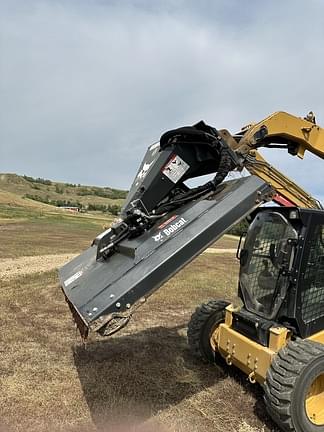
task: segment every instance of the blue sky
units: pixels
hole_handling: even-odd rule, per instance
[[[0,172],[14,172],[72,182],[128,188],[147,147],[168,129],[193,123],[202,119],[218,128],[227,128],[234,132],[245,124],[262,119],[273,111],[284,110],[303,117],[311,108],[316,114],[318,122],[324,126],[323,78],[324,74],[324,4],[321,0],[197,1],[172,0],[156,1],[51,0],[35,1],[1,0],[0,9]],[[320,180],[324,162],[307,154],[303,162],[276,150],[266,155],[270,161],[319,198],[324,199]]]

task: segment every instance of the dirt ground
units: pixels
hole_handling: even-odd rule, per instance
[[[68,308],[58,285],[56,269],[91,241],[94,228],[73,227],[73,234],[64,226],[56,230],[57,238],[51,238],[41,223],[38,228],[42,246],[41,255],[37,250],[34,239],[38,227],[21,224],[17,230],[24,238],[24,250],[29,249],[28,255],[21,253],[21,237],[16,235],[4,236],[0,247],[0,312],[2,330],[0,334],[0,419],[10,430],[19,432],[76,431],[115,431],[118,424],[137,421],[145,424],[149,432],[158,432],[158,427],[168,432],[268,432],[276,430],[265,413],[261,389],[248,383],[245,376],[224,366],[205,365],[191,356],[186,342],[186,325],[197,304],[212,298],[234,299],[236,293],[238,265],[235,256],[237,240],[226,237],[194,261],[150,298],[146,304],[136,313],[128,326],[111,338],[105,339],[92,335],[86,346],[82,344],[72,322]],[[11,252],[6,257],[6,249]]]
[[[36,273],[40,273],[50,271],[59,267],[70,260],[75,257],[75,254],[52,254],[54,255],[26,256],[16,258],[12,258],[0,259],[0,278],[4,280],[5,279],[13,279],[25,275]]]
[[[65,253],[61,254],[54,254],[30,256],[24,256],[17,258],[4,258],[0,259],[0,278],[4,280],[7,279],[12,279],[26,275],[45,272],[53,270],[63,266],[63,264],[71,260],[78,255],[74,254],[68,254]],[[203,253],[220,254],[234,254],[237,249],[217,248],[209,248]]]

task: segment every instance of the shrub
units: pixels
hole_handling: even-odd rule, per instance
[[[55,192],[59,194],[63,194],[64,193],[64,189],[63,186],[58,185],[60,184],[56,184],[55,187]]]
[[[36,178],[36,179],[30,176],[28,176],[24,175],[23,178],[28,181],[34,183],[38,183],[46,185],[52,185],[52,184],[51,180],[40,178]]]
[[[230,234],[240,236],[247,231],[249,225],[246,219],[244,219],[232,227],[227,233]]]

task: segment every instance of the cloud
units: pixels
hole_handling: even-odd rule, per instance
[[[324,6],[320,0],[294,0],[265,2],[217,1],[135,1],[24,1],[6,0],[1,3],[0,24],[1,51],[0,66],[1,81],[0,86],[0,170],[23,173],[73,182],[129,187],[147,146],[158,138],[163,131],[203,119],[218,128],[228,128],[234,132],[246,123],[259,120],[276,110],[284,110],[303,116],[310,108],[316,112],[318,120],[324,125],[324,101],[322,97],[322,83],[324,60],[321,51],[324,35],[322,21]],[[301,163],[279,151],[274,151],[268,156],[270,161],[317,196],[322,194],[318,179],[321,161],[308,157]]]

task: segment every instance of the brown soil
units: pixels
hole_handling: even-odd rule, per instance
[[[0,312],[1,320],[0,345],[0,432],[135,432],[133,427],[115,428],[116,424],[126,424],[130,421],[146,422],[149,431],[162,432],[271,432],[276,430],[265,413],[261,389],[248,383],[246,376],[235,369],[205,364],[192,357],[186,342],[186,326],[197,305],[213,298],[235,299],[237,287],[238,262],[235,258],[235,240],[225,236],[157,291],[134,315],[129,325],[111,338],[103,339],[92,333],[85,348],[74,328],[70,313],[58,284],[56,268],[62,265],[90,244],[97,227],[45,221],[32,223],[19,222],[13,231],[1,231],[0,260]],[[2,421],[11,428],[2,429]]]
[[[11,258],[1,259],[0,262],[0,279],[9,279],[27,275],[33,273],[50,271],[59,267],[73,258],[76,254],[56,254],[52,255],[31,256],[25,256],[15,259]]]
[[[228,253],[229,254],[236,254],[237,249],[229,248],[209,248],[207,249],[206,249],[205,253],[220,254]]]
[[[64,253],[62,254],[53,254],[34,256],[24,256],[17,258],[8,258],[0,259],[0,277],[3,279],[10,279],[34,273],[46,272],[58,268],[75,257],[77,255]],[[231,254],[236,252],[236,249],[228,249],[208,248],[204,253],[219,254]]]

